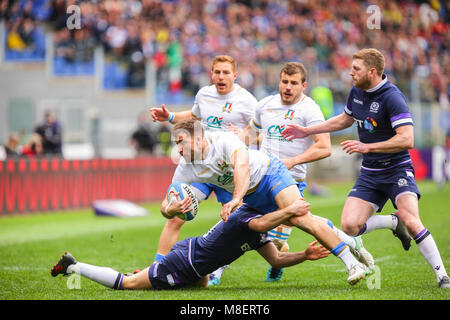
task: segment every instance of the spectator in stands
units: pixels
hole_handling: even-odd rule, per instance
[[[450,62],[449,1],[377,1],[382,15],[380,29],[369,29],[366,24],[370,15],[366,12],[369,3],[357,0],[251,1],[236,0],[172,1],[133,0],[119,1],[56,0],[46,2],[51,7],[47,20],[55,31],[66,29],[66,7],[71,4],[78,4],[82,9],[82,31],[96,38],[96,44],[103,44],[107,53],[114,52],[116,61],[128,68],[128,85],[141,86],[145,62],[152,58],[156,67],[158,87],[175,93],[183,89],[191,94],[209,83],[209,62],[213,56],[224,53],[236,57],[238,65],[245,66],[240,78],[248,89],[258,96],[264,96],[278,85],[271,82],[278,77],[279,64],[288,61],[301,61],[318,78],[310,80],[311,87],[318,85],[320,79],[327,80],[336,103],[345,103],[351,84],[348,75],[352,53],[363,47],[376,47],[386,55],[386,71],[388,76],[409,98],[416,93],[418,99],[430,102],[440,102],[443,109],[448,107],[448,73]],[[15,31],[7,41],[20,48],[22,38],[17,38],[19,27],[31,26],[37,5],[30,6],[31,1],[14,1],[0,0],[0,16],[6,17],[8,30]],[[76,30],[72,40],[76,42],[86,41],[84,36],[78,35]],[[75,51],[87,49],[85,45],[75,45]],[[412,85],[415,80],[417,91]]]
[[[62,128],[60,124],[56,121],[56,117],[51,111],[47,110],[44,114],[44,119],[43,123],[37,126],[34,132],[41,136],[42,142],[43,153],[47,155],[51,155],[62,156]]]
[[[41,156],[44,152],[42,141],[42,137],[37,133],[33,133],[27,143],[21,147],[20,155],[24,157],[32,157]]]
[[[138,127],[133,133],[130,139],[130,142],[137,152],[138,156],[151,155],[153,154],[155,145],[157,143],[155,135],[153,131],[150,126],[149,117],[148,112],[143,112],[139,114],[138,121]]]
[[[18,147],[20,140],[20,135],[14,132],[9,135],[7,140],[4,146],[6,157],[15,157],[19,156]]]

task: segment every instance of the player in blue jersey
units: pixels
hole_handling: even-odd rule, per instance
[[[116,289],[175,289],[189,285],[208,286],[208,274],[225,264],[229,264],[250,250],[255,250],[274,267],[289,267],[308,260],[315,260],[327,257],[330,253],[327,249],[315,242],[309,244],[305,251],[283,253],[278,251],[274,244],[267,238],[267,232],[281,223],[294,216],[307,213],[309,209],[309,204],[299,199],[285,208],[263,215],[244,205],[235,210],[228,218],[227,222],[221,220],[202,236],[188,238],[176,243],[171,250],[160,262],[156,262],[139,273],[129,276],[125,276],[119,272],[107,267],[100,267],[76,261],[71,254],[66,252],[51,270],[52,276],[65,275],[76,273],[109,288]]]
[[[343,231],[351,235],[358,235],[385,228],[392,230],[401,241],[405,250],[409,250],[411,235],[416,243],[420,252],[434,270],[440,288],[450,288],[450,282],[436,244],[430,233],[421,222],[418,205],[420,194],[414,178],[414,170],[408,150],[414,147],[413,121],[402,92],[388,80],[384,72],[384,56],[378,50],[371,48],[360,50],[354,54],[350,73],[353,83],[344,112],[340,115],[332,118],[321,124],[308,127],[296,125],[288,125],[282,134],[286,139],[303,138],[313,134],[338,131],[349,127],[356,122],[360,141],[348,140],[341,143],[343,150],[349,154],[358,153],[364,155],[359,177],[348,196],[342,212],[341,222]],[[388,215],[374,215],[375,212],[380,212],[389,198],[397,210],[396,214]]]

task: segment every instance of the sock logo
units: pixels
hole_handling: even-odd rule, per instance
[[[439,265],[434,268],[434,269],[438,271],[439,269],[440,271],[440,266]]]

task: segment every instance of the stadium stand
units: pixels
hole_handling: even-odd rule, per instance
[[[331,89],[336,103],[344,103],[350,86],[348,71],[351,55],[356,49],[369,46],[381,49],[387,58],[386,71],[390,77],[409,98],[413,99],[417,89],[421,91],[417,98],[425,102],[439,101],[443,105],[448,105],[448,75],[450,71],[449,34],[450,5],[448,1],[377,1],[382,16],[380,29],[369,29],[366,25],[369,15],[366,3],[354,0],[282,1],[207,1],[142,0],[114,1],[21,0],[17,1],[2,1],[0,15],[7,20],[7,48],[4,58],[9,61],[43,59],[43,27],[50,28],[55,33],[55,48],[65,47],[69,50],[55,50],[54,71],[56,75],[92,74],[93,70],[92,58],[94,45],[101,44],[112,63],[106,66],[104,86],[108,89],[139,88],[145,85],[144,60],[153,59],[157,70],[158,90],[162,92],[192,94],[209,82],[208,70],[212,56],[225,52],[236,58],[239,66],[239,82],[260,98],[276,89],[277,67],[271,67],[287,61],[300,61],[307,65],[311,75],[310,83],[325,85]],[[66,27],[66,8],[73,4],[80,6],[82,33],[77,30],[68,31]]]

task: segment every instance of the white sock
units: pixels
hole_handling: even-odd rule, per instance
[[[223,273],[225,269],[229,267],[229,265],[225,265],[212,272],[212,273],[216,278],[221,279]]]
[[[333,230],[335,233],[339,238],[342,241],[351,248],[354,249],[356,249],[357,240],[353,237],[348,235],[341,230],[333,226]]]
[[[432,268],[435,273],[438,283],[440,278],[447,275],[445,268],[438,249],[434,240],[434,239],[426,228],[417,235],[414,238],[420,252]]]
[[[393,215],[374,215],[369,218],[361,230],[358,235],[365,234],[378,229],[386,229],[395,230],[395,227],[396,229],[398,223],[398,219],[396,215],[392,214]]]
[[[332,253],[343,261],[347,269],[348,270],[349,270],[355,265],[359,263],[356,259],[351,253],[349,247],[342,242],[330,251]]]
[[[355,237],[350,236],[345,233],[341,230],[334,226],[332,222],[328,219],[318,216],[315,215],[313,216],[319,219],[320,219],[325,222],[332,228],[335,233],[339,238],[342,241],[347,245],[353,249],[355,249],[357,243]]]
[[[68,273],[76,273],[109,288],[116,289],[120,289],[122,283],[123,275],[119,272],[107,267],[100,267],[78,262],[69,266],[67,270]]]

